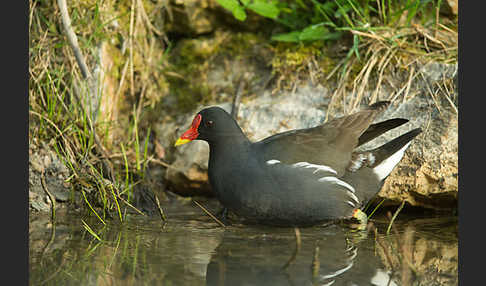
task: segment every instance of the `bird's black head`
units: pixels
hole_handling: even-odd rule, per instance
[[[176,142],[175,146],[181,145],[189,142],[193,140],[204,140],[210,143],[220,140],[225,137],[236,137],[243,134],[240,128],[236,122],[231,116],[230,114],[220,107],[215,106],[201,110],[194,118],[190,128],[184,133],[180,137]]]

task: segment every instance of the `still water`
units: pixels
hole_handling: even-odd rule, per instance
[[[458,250],[457,217],[439,217],[413,218],[400,214],[387,235],[389,219],[385,216],[372,218],[373,227],[366,231],[357,231],[345,225],[333,225],[298,229],[256,226],[237,224],[223,228],[202,212],[200,208],[190,202],[178,203],[163,207],[169,219],[165,224],[160,218],[128,214],[123,224],[112,218],[104,225],[94,218],[76,214],[58,214],[54,228],[48,216],[31,216],[29,230],[29,285],[458,285]],[[100,241],[87,231],[82,221],[87,223],[98,236]]]

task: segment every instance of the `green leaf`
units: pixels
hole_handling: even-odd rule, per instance
[[[282,34],[278,34],[271,37],[272,40],[284,42],[299,42],[299,36],[301,32],[299,31],[293,31],[293,32]]]
[[[276,6],[275,2],[268,2],[264,0],[254,0],[254,1],[246,6],[249,9],[260,15],[268,18],[275,19],[277,18],[280,12],[280,9]]]
[[[340,32],[331,33],[327,28],[323,26],[323,23],[320,24],[309,26],[300,31],[293,31],[289,33],[281,34],[276,35],[272,36],[272,40],[286,42],[294,42],[309,41],[322,40],[335,39],[341,36]]]
[[[244,21],[246,18],[246,13],[244,8],[240,7],[239,7],[232,11],[234,16],[237,20]]]
[[[233,16],[237,19],[243,22],[246,18],[246,14],[243,6],[242,7],[238,1],[239,0],[216,0],[221,6],[228,10],[232,12]]]
[[[298,38],[302,41],[315,40],[319,40],[324,39],[327,34],[329,34],[329,30],[323,26],[321,25],[313,25],[307,27],[303,29]]]
[[[240,4],[239,4],[238,0],[216,0],[218,3],[226,9],[232,12],[239,7],[241,8]]]

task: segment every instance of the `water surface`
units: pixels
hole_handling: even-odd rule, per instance
[[[158,216],[150,217],[129,214],[123,224],[112,218],[105,226],[94,218],[73,214],[58,214],[54,228],[47,216],[31,216],[29,232],[29,280],[31,285],[457,285],[458,244],[457,229],[457,217],[418,218],[400,215],[386,236],[389,219],[385,217],[376,217],[372,220],[374,227],[366,231],[357,231],[345,225],[332,225],[325,227],[299,228],[297,234],[301,241],[298,245],[295,228],[252,226],[237,224],[223,228],[206,215],[196,205],[189,203],[177,203],[164,207],[170,221],[164,224]],[[82,218],[102,240],[97,239],[83,227]]]

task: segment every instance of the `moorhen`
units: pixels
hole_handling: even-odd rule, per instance
[[[390,104],[383,101],[371,105],[353,114],[333,119],[321,125],[310,128],[291,130],[273,135],[257,142],[252,142],[248,139],[232,116],[220,107],[211,107],[201,110],[195,117],[190,128],[176,141],[175,146],[187,143],[193,140],[203,140],[208,142],[210,150],[208,172],[210,184],[222,205],[245,219],[256,223],[285,226],[309,226],[337,219],[350,219],[380,190],[386,178],[401,159],[411,140],[421,132],[420,128],[414,129],[375,149],[357,152],[356,148],[390,130],[407,122],[407,119],[396,118],[373,124],[374,118]]]

